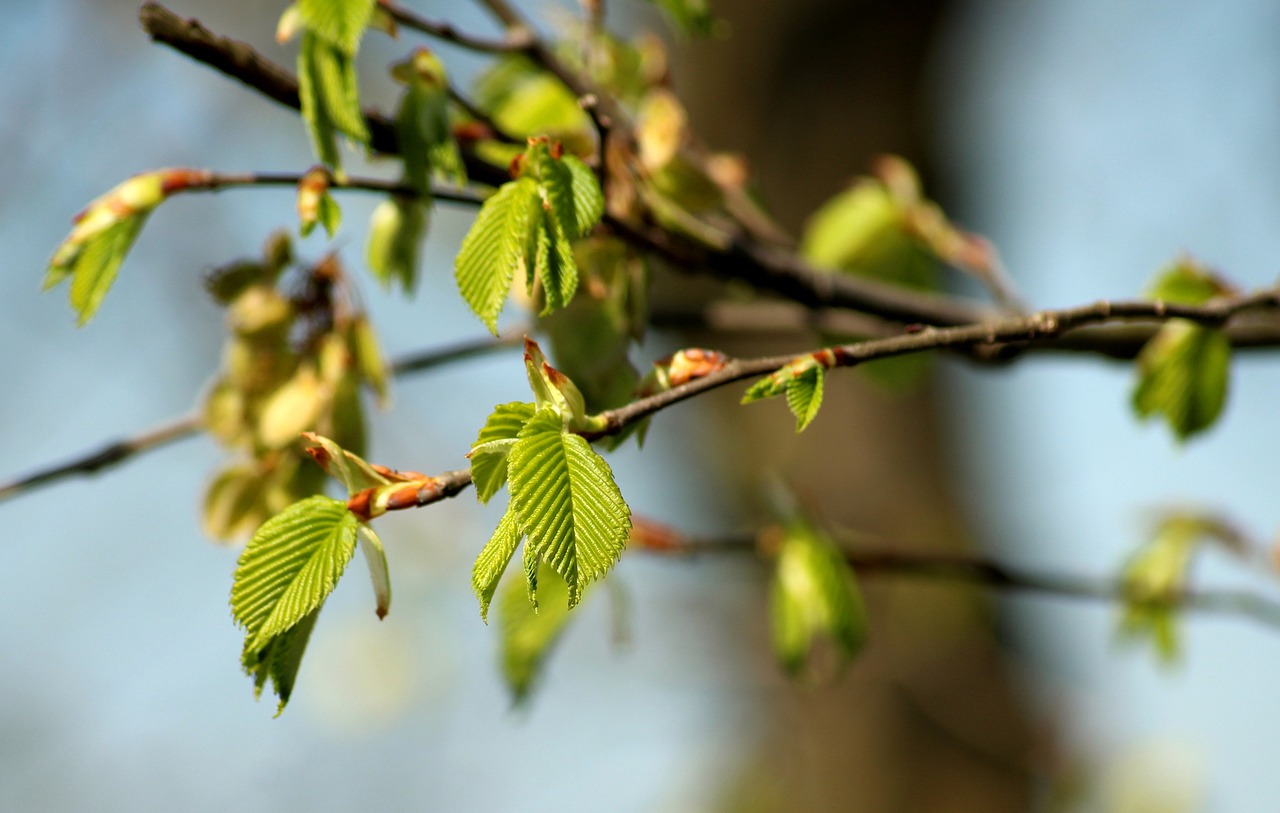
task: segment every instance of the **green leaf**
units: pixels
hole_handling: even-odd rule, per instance
[[[321,161],[339,171],[342,165],[337,140],[338,133],[344,134],[356,142],[367,145],[370,139],[360,102],[353,56],[307,29],[303,35],[298,58],[298,76],[302,115],[307,126],[316,155]]]
[[[368,266],[383,287],[388,289],[397,281],[405,293],[411,293],[415,290],[420,259],[420,246],[426,231],[427,220],[426,209],[420,202],[394,196],[378,205],[371,216],[366,256]]]
[[[821,366],[814,366],[792,379],[787,385],[785,394],[788,407],[797,420],[797,432],[803,431],[816,416],[821,405],[823,397],[824,371]]]
[[[391,588],[388,565],[383,544],[373,528],[365,523],[359,523],[357,530],[357,535],[361,550],[368,566],[375,597],[375,612],[379,619],[384,619],[388,612],[391,600]]]
[[[725,28],[725,23],[713,14],[706,0],[649,0],[661,9],[681,33],[688,36],[706,37],[716,35]]]
[[[1146,418],[1158,414],[1163,416],[1180,441],[1211,427],[1223,410],[1228,390],[1231,343],[1222,332],[1186,320],[1174,319],[1164,324],[1142,349],[1137,360],[1138,380],[1132,396],[1133,408],[1139,417]]]
[[[559,221],[550,212],[543,210],[541,220],[541,231],[539,239],[538,272],[542,279],[546,302],[540,314],[544,315],[564,307],[574,298],[578,288],[578,270],[571,243]]]
[[[319,607],[332,590],[354,552],[357,520],[343,502],[323,496],[314,496],[295,503],[263,524],[252,538],[239,558],[231,594],[231,606],[235,619],[246,631],[245,653],[258,653],[275,637],[290,629]]]
[[[486,624],[488,610],[498,584],[521,538],[514,508],[509,505],[494,533],[477,558],[473,568],[472,579],[472,587],[479,600],[482,619]]]
[[[630,530],[630,514],[607,463],[579,436],[568,432],[554,409],[545,408],[536,413],[523,428],[509,458],[510,491],[521,531],[528,536],[527,549],[558,572],[568,584],[570,607],[578,602],[585,586],[604,575],[620,557]]]
[[[1151,299],[1173,303],[1191,305],[1201,305],[1216,297],[1231,294],[1232,290],[1227,284],[1208,269],[1189,258],[1182,258],[1163,271],[1149,289],[1148,294]]]
[[[572,153],[588,154],[595,148],[596,138],[590,117],[578,103],[577,97],[563,83],[521,54],[501,57],[477,81],[474,94],[477,105],[490,116],[503,132],[522,137],[545,135],[564,142]]]
[[[456,184],[465,184],[467,175],[458,146],[453,136],[449,113],[448,78],[443,64],[436,55],[420,47],[410,58],[391,67],[393,77],[407,85],[397,116],[397,131],[404,163],[404,182],[422,194],[429,194],[431,173],[437,172]]]
[[[1170,665],[1179,657],[1179,639],[1177,625],[1179,609],[1178,600],[1186,589],[1192,557],[1207,541],[1218,540],[1228,545],[1239,544],[1238,534],[1216,518],[1184,514],[1174,514],[1165,517],[1156,527],[1150,539],[1126,564],[1121,577],[1125,602],[1118,629],[1121,639],[1128,641],[1149,638],[1162,662]]]
[[[123,219],[86,241],[68,266],[55,270],[52,264],[44,287],[50,287],[69,273],[72,277],[69,293],[70,303],[78,315],[78,325],[84,326],[95,314],[116,278],[119,268],[138,235],[147,217],[145,213]]]
[[[547,658],[564,630],[569,619],[567,598],[570,592],[564,580],[551,569],[544,565],[535,576],[543,600],[541,608],[535,608],[527,598],[523,584],[517,580],[509,580],[499,597],[498,605],[501,666],[503,675],[516,703],[525,701],[545,666]]]
[[[276,717],[280,716],[292,694],[305,650],[321,608],[317,607],[287,631],[274,637],[263,647],[256,651],[245,651],[242,658],[242,667],[254,681],[255,698],[259,697],[269,677],[273,685],[273,690],[278,698]]]
[[[851,570],[839,550],[826,535],[805,520],[793,520],[786,529],[778,558],[771,594],[771,617],[775,652],[783,666],[792,674],[800,674],[808,661],[816,639],[823,635],[834,644],[841,666],[862,647],[866,636],[865,610]]]
[[[298,0],[297,11],[303,24],[319,38],[350,56],[355,56],[359,43],[374,7],[375,0]]]
[[[534,413],[534,405],[522,402],[513,402],[506,404],[498,405],[482,427],[469,455],[472,469],[472,478],[478,501],[485,504],[506,484],[508,472],[508,455],[520,431]]]
[[[464,239],[456,261],[456,278],[459,289],[465,301],[496,336],[498,319],[515,274],[528,268],[531,263],[530,255],[536,243],[535,225],[540,211],[537,183],[531,178],[520,178],[504,185],[483,204],[475,222]]]

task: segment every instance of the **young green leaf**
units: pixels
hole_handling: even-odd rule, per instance
[[[1133,408],[1139,417],[1146,418],[1156,414],[1162,415],[1180,441],[1212,426],[1224,407],[1228,390],[1231,344],[1223,332],[1180,319],[1173,319],[1164,324],[1143,348],[1138,357],[1136,366],[1138,378],[1132,397]]]
[[[427,209],[420,202],[399,197],[394,197],[379,204],[371,215],[366,255],[368,266],[383,287],[388,289],[397,281],[404,293],[412,293],[416,287],[421,243],[427,228]]]
[[[260,649],[252,651],[246,649],[242,657],[242,666],[246,673],[253,678],[255,699],[259,697],[269,677],[273,685],[273,689],[278,698],[276,717],[280,716],[292,694],[303,655],[319,614],[321,607],[317,607],[286,631],[274,637]]]
[[[392,67],[392,77],[406,85],[397,116],[397,133],[404,162],[404,181],[422,195],[429,195],[431,174],[437,172],[456,184],[464,184],[466,180],[465,166],[453,135],[449,115],[448,79],[443,63],[427,49],[417,48],[410,58]]]
[[[354,56],[375,4],[375,0],[298,0],[297,12],[302,24],[320,38],[349,55]]]
[[[323,496],[314,496],[295,503],[263,524],[247,545],[239,559],[231,595],[231,606],[235,619],[246,631],[245,653],[257,653],[274,638],[299,623],[305,616],[318,608],[332,590],[354,552],[357,520],[343,502]]]
[[[209,171],[183,168],[171,168],[138,174],[126,180],[93,201],[75,218],[72,230],[58,247],[49,262],[42,289],[47,291],[71,276],[70,301],[78,316],[78,323],[82,326],[92,318],[115,279],[120,266],[152,210],[172,194],[207,184],[212,176]]]
[[[379,488],[390,484],[392,480],[374,468],[361,457],[343,448],[331,439],[315,433],[307,432],[302,435],[307,441],[317,445],[306,450],[319,466],[327,473],[343,484],[350,496],[370,488]]]
[[[547,658],[564,630],[569,619],[568,602],[569,590],[564,580],[551,569],[543,565],[534,577],[544,600],[540,608],[535,608],[527,598],[524,587],[519,580],[508,580],[498,601],[498,621],[502,673],[517,705],[526,700],[545,666]]]
[[[1220,522],[1192,515],[1175,514],[1164,518],[1155,529],[1149,542],[1140,549],[1125,566],[1121,579],[1124,586],[1125,602],[1117,632],[1123,640],[1150,638],[1160,659],[1167,664],[1177,661],[1179,653],[1177,624],[1178,612],[1177,599],[1185,590],[1192,557],[1205,541],[1223,539],[1227,530]]]
[[[298,59],[298,75],[301,110],[317,157],[341,175],[341,160],[337,138],[340,132],[360,144],[367,144],[370,138],[360,103],[353,55],[307,29],[303,34]]]
[[[328,191],[333,177],[328,168],[322,165],[313,168],[304,174],[298,185],[296,208],[299,216],[301,237],[309,236],[317,224],[321,224],[331,239],[341,224],[341,209]]]
[[[844,663],[860,649],[866,637],[865,611],[851,569],[830,538],[806,520],[796,519],[786,529],[779,554],[771,596],[771,613],[775,651],[783,666],[792,674],[800,674],[808,660],[815,641],[819,635],[829,638],[836,648],[840,663]]]
[[[630,513],[607,464],[582,437],[568,432],[556,410],[544,407],[527,422],[511,452],[508,464],[512,499],[522,532],[527,535],[526,549],[557,571],[568,584],[570,607],[578,602],[586,585],[604,575],[620,556],[629,535]]]
[[[481,619],[487,624],[487,613],[498,584],[522,536],[518,528],[518,521],[513,507],[509,506],[491,538],[477,558],[473,568],[472,579],[472,588],[480,602]]]
[[[814,366],[793,378],[787,385],[785,394],[788,407],[797,420],[797,432],[803,431],[817,414],[823,400],[824,370],[821,366]]]
[[[513,402],[496,406],[479,433],[469,455],[472,469],[472,478],[478,501],[486,504],[508,480],[508,455],[520,431],[534,413],[534,405],[522,402]]]
[[[534,179],[523,177],[503,185],[483,204],[474,224],[465,237],[456,261],[456,280],[463,298],[496,336],[497,321],[515,274],[532,266],[535,261],[532,257],[537,238],[535,228],[540,212],[538,187]]]

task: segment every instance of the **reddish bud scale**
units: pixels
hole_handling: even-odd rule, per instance
[[[397,510],[414,507],[418,504],[418,497],[419,489],[413,485],[406,485],[390,493],[386,500],[386,510]]]
[[[163,194],[167,196],[174,193],[194,188],[206,187],[213,182],[214,173],[206,169],[176,168],[161,171],[161,189]]]
[[[680,534],[670,527],[644,519],[633,517],[629,540],[629,545],[636,548],[658,552],[677,550],[684,546],[684,542]]]
[[[372,509],[373,508],[372,501],[377,491],[376,488],[371,487],[351,495],[346,504],[348,510],[352,513],[359,519],[366,522],[373,518]]]
[[[305,452],[319,465],[326,471],[328,471],[331,458],[327,450],[322,447],[309,447],[305,448]]]
[[[452,133],[455,139],[464,144],[472,143],[484,139],[493,138],[495,134],[492,128],[481,122],[461,122],[453,126]]]
[[[689,348],[680,351],[657,363],[666,368],[670,386],[675,387],[718,371],[728,363],[728,357],[721,352],[699,348]]]

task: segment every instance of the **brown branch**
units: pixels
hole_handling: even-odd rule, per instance
[[[534,40],[532,32],[527,29],[509,29],[504,37],[497,39],[491,39],[469,34],[458,29],[450,23],[430,20],[404,8],[391,0],[378,0],[379,4],[394,21],[403,26],[473,51],[496,54],[528,51]]]
[[[197,20],[182,18],[153,0],[149,0],[141,6],[139,16],[143,29],[153,41],[162,43],[239,81],[286,107],[296,110],[301,109],[297,79],[287,70],[262,56],[249,43],[213,34]],[[371,139],[370,145],[373,150],[386,154],[398,154],[399,146],[394,122],[378,111],[366,109],[365,116]]]
[[[166,422],[133,435],[79,454],[65,462],[41,467],[27,474],[0,483],[0,502],[71,476],[93,474],[145,453],[197,435],[201,429],[200,415],[187,415]],[[521,342],[526,328],[521,326],[496,337],[489,336],[440,348],[406,354],[392,361],[390,366],[393,376],[403,377],[467,359]],[[441,475],[445,484],[451,482],[447,475]],[[466,471],[466,482],[470,482],[470,474]]]
[[[1087,577],[1016,567],[986,558],[886,548],[846,550],[844,556],[849,565],[862,576],[913,577],[967,583],[998,590],[1027,592],[1076,599],[1123,603],[1131,598],[1131,591],[1122,580]],[[1280,630],[1280,603],[1248,591],[1216,590],[1185,590],[1170,597],[1168,607],[1244,616]],[[693,540],[667,527],[645,522],[642,526],[656,544],[640,544],[639,549],[649,553],[684,556],[725,553],[756,553],[759,549],[753,536]]]
[[[933,350],[997,346],[1013,342],[1041,342],[1055,339],[1073,329],[1093,324],[1139,320],[1159,322],[1178,317],[1213,327],[1221,326],[1237,314],[1251,310],[1280,308],[1280,289],[1271,289],[1251,295],[1219,300],[1200,306],[1182,305],[1160,301],[1102,301],[1089,305],[1054,311],[1043,311],[1023,317],[1010,317],[985,323],[944,328],[927,328],[895,336],[835,346],[817,352],[830,353],[829,367],[850,367],[869,361]],[[615,434],[627,426],[673,404],[733,382],[770,373],[807,353],[742,360],[730,360],[719,370],[666,391],[634,401],[622,407],[601,413],[606,429],[583,435],[591,439]]]

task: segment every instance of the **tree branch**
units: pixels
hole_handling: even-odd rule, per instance
[[[173,419],[128,437],[107,443],[77,455],[65,462],[41,467],[27,474],[0,483],[0,502],[71,476],[93,474],[142,454],[197,435],[201,429],[201,416],[193,414]],[[519,326],[496,337],[488,336],[439,348],[407,354],[391,362],[391,373],[397,377],[403,377],[467,359],[522,342],[528,326]],[[466,482],[471,479],[467,471]]]
[[[876,549],[843,550],[845,560],[861,576],[911,577],[973,584],[996,590],[1026,592],[1075,599],[1122,603],[1131,598],[1131,591],[1122,580],[1086,577],[1011,566],[988,558],[886,548]],[[705,539],[691,539],[665,525],[639,519],[633,531],[633,547],[648,553],[681,556],[728,553],[759,553],[756,537],[748,536]],[[1168,604],[1175,608],[1247,617],[1280,630],[1280,603],[1248,591],[1220,590],[1186,590],[1172,596]]]
[[[469,34],[458,29],[449,22],[439,22],[427,19],[399,5],[391,0],[378,0],[379,4],[394,21],[403,26],[473,51],[496,54],[525,52],[532,46],[534,38],[532,32],[526,29],[509,29],[502,39],[491,39]]]

